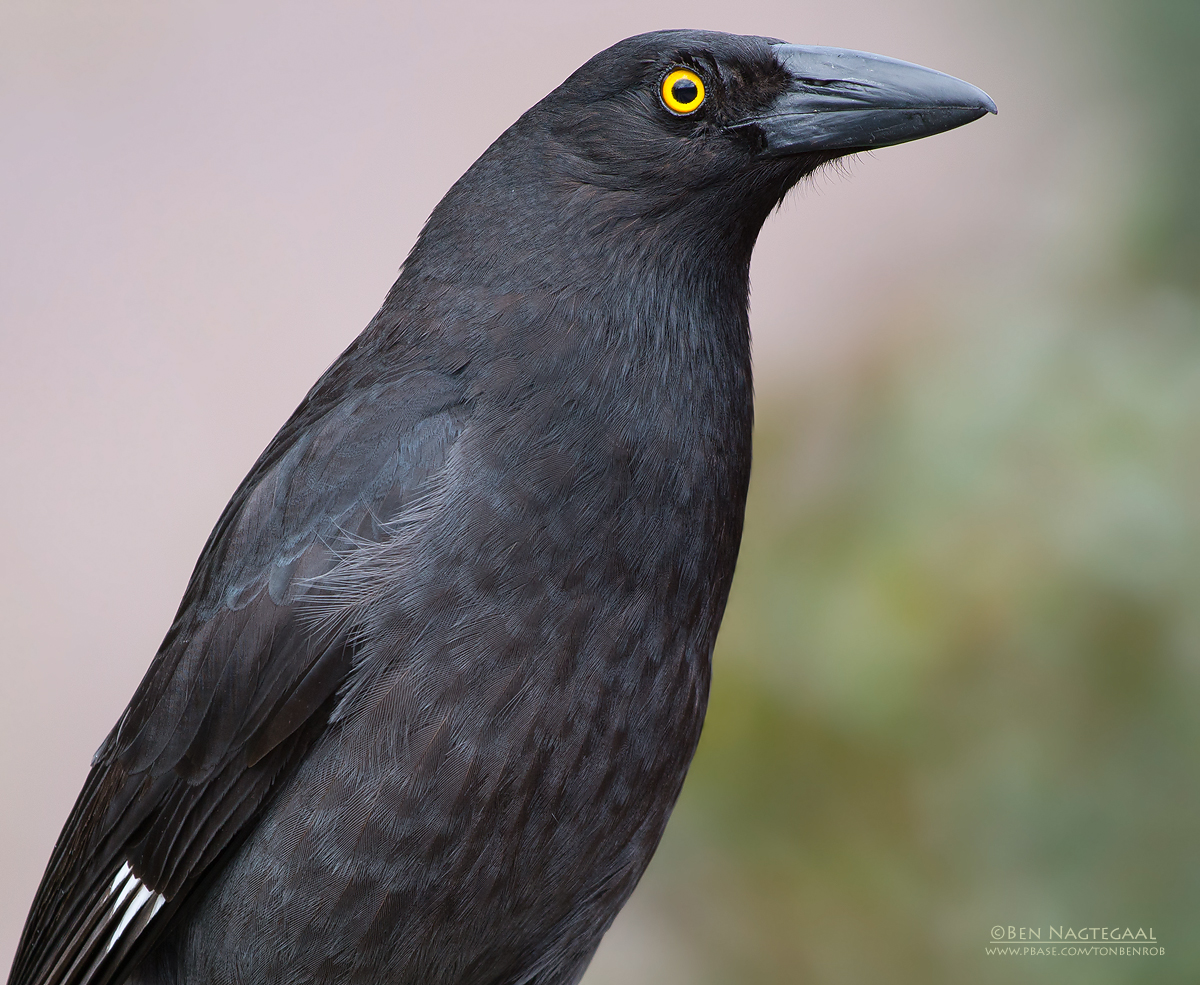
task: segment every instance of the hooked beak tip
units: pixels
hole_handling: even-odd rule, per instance
[[[779,43],[772,46],[775,56],[794,82],[764,114],[745,122],[761,134],[763,151],[772,156],[824,151],[849,153],[894,145],[953,129],[998,111],[994,101],[983,90],[954,77],[918,65],[864,52]]]

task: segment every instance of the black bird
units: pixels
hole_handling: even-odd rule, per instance
[[[54,850],[15,957],[9,985],[380,982],[444,985],[574,984],[656,849],[701,732],[713,649],[737,557],[750,466],[752,403],[747,303],[750,254],[763,220],[799,179],[836,157],[948,130],[995,110],[983,91],[937,72],[868,54],[706,32],[674,31],[632,37],[597,55],[511,126],[451,189],[432,214],[376,317],[315,385],[236,490],[203,550],[176,616],[146,676],[104,744]]]

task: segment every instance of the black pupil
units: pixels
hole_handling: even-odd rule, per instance
[[[698,89],[694,81],[687,79],[680,79],[673,84],[672,89],[672,94],[675,100],[684,105],[687,105],[695,101],[698,97]]]

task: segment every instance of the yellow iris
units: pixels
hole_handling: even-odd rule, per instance
[[[686,69],[677,69],[670,72],[662,82],[661,95],[664,104],[674,113],[685,115],[695,112],[703,103],[705,96],[704,84],[696,73]]]

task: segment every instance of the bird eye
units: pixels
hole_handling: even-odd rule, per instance
[[[705,98],[704,84],[696,73],[686,69],[675,69],[666,76],[661,85],[661,97],[666,107],[672,112],[679,115],[688,115],[699,109]]]

